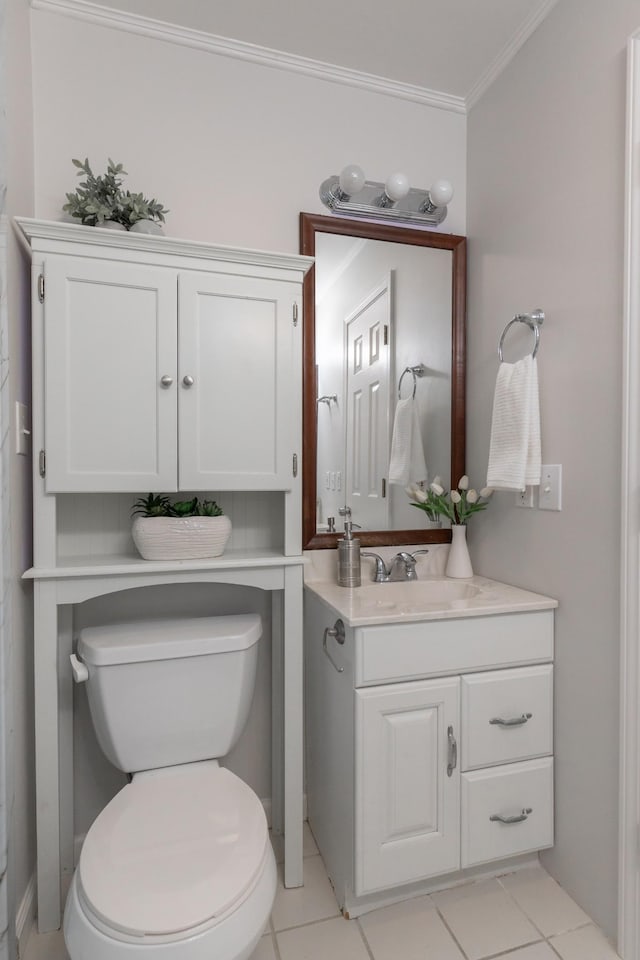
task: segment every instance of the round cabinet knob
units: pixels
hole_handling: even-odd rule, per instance
[[[194,383],[194,379],[193,377],[189,375],[185,375],[182,382],[185,387],[191,387]]]
[[[165,375],[161,378],[160,382],[163,387],[166,388],[170,387],[173,383],[173,379],[170,375]]]

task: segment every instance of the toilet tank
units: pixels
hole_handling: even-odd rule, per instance
[[[237,741],[246,723],[254,690],[258,643],[262,630],[260,616],[251,614],[201,618],[143,621],[82,629],[78,637],[77,656],[88,669],[87,691],[92,719],[100,746],[110,761],[118,768],[129,773],[225,756]]]

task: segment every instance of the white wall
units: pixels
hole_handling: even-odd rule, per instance
[[[457,188],[446,223],[447,232],[465,233],[465,120],[463,116],[305,76],[124,33],[39,10],[33,10],[34,103],[36,138],[36,215],[59,220],[65,192],[74,189],[77,180],[70,158],[88,156],[98,171],[104,168],[108,156],[125,164],[131,187],[155,196],[171,209],[167,232],[175,236],[293,252],[298,250],[298,214],[300,210],[327,212],[317,197],[321,181],[350,161],[359,163],[371,179],[384,179],[391,170],[403,169],[415,185],[427,187],[435,175],[447,176]]]
[[[546,866],[608,934],[615,935],[617,886],[619,511],[625,80],[627,38],[640,24],[638,0],[611,0],[607,4],[562,0],[470,114],[468,183],[469,293],[468,463],[479,484],[486,475],[491,408],[497,365],[496,348],[502,329],[513,314],[540,306],[547,312],[539,355],[543,462],[563,464],[563,512],[516,510],[512,494],[497,494],[491,508],[472,525],[471,546],[477,568],[486,574],[557,597],[556,720],[556,847],[543,857]]]
[[[2,386],[2,417],[3,433],[2,456],[3,638],[8,656],[11,712],[10,763],[10,800],[9,867],[14,895],[11,912],[20,907],[35,867],[33,740],[34,715],[32,658],[33,644],[31,589],[19,577],[31,564],[31,467],[29,458],[16,456],[11,428],[14,402],[18,399],[30,405],[30,325],[29,270],[12,230],[7,229],[7,329],[3,331],[2,355],[5,359]],[[6,211],[9,216],[33,212],[32,124],[31,119],[31,66],[29,46],[29,9],[21,0],[8,0],[6,7],[6,50],[7,196]]]
[[[465,233],[465,118],[459,115],[320,80],[125,33],[33,9],[33,73],[35,129],[36,216],[60,220],[64,194],[77,184],[71,157],[89,157],[97,173],[103,171],[108,156],[124,163],[131,188],[153,195],[171,209],[166,233],[187,238],[292,252],[298,251],[298,212],[323,212],[317,191],[322,180],[352,161],[361,164],[371,179],[384,179],[391,170],[403,169],[415,185],[426,186],[437,176],[446,175],[457,188],[446,223],[447,232]],[[259,672],[254,713],[232,764],[263,796],[268,795],[270,672],[267,640]],[[105,766],[90,738],[79,747],[76,826],[81,833],[120,781]]]

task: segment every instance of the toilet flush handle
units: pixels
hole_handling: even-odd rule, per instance
[[[87,682],[89,675],[88,669],[82,661],[81,662],[75,654],[71,654],[70,659],[74,681],[77,683]]]

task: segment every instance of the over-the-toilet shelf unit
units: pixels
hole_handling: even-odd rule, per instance
[[[73,872],[73,707],[68,657],[72,650],[74,605],[99,596],[156,585],[199,583],[239,584],[273,592],[273,826],[284,833],[286,886],[302,885],[302,648],[301,439],[302,279],[313,261],[307,258],[21,218],[15,224],[31,259],[32,279],[34,522],[34,566],[24,575],[34,581],[38,916],[41,933],[58,928],[66,885]],[[129,532],[132,501],[149,491],[203,493],[216,499],[233,521],[232,540],[223,556],[211,560],[152,562],[138,558]]]

